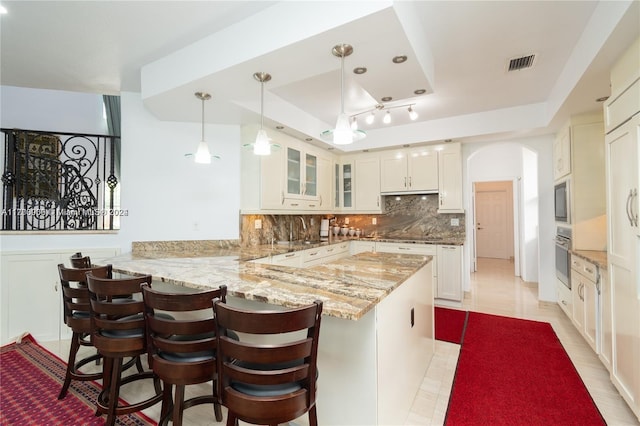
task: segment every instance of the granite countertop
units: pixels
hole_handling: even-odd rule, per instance
[[[590,262],[596,265],[601,269],[607,269],[607,251],[582,250],[570,250],[570,253]]]
[[[171,250],[169,245],[159,250],[140,250],[108,259],[96,259],[96,263],[112,263],[115,272],[135,275],[150,274],[156,280],[196,289],[212,289],[224,284],[228,286],[228,295],[288,307],[295,307],[308,304],[317,299],[324,301],[323,314],[351,320],[359,319],[396,288],[431,260],[431,256],[366,252],[308,268],[299,268],[256,263],[251,260],[296,250],[303,250],[314,246],[301,244],[294,247],[273,245],[249,247],[233,246],[203,246],[195,241],[190,249],[184,245],[178,250]]]

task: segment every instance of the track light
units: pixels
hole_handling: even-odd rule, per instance
[[[375,111],[372,111],[366,118],[365,120],[367,124],[372,124],[374,122],[375,118]]]
[[[391,119],[390,112],[388,109],[383,119],[383,123],[386,124],[387,124],[391,123]]]
[[[410,119],[413,121],[415,121],[418,117],[418,113],[413,110],[411,104],[408,109]]]
[[[353,131],[357,131],[358,130],[358,126],[357,117],[354,116],[352,117],[351,128]]]

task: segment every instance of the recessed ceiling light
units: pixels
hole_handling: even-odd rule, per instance
[[[363,149],[362,152],[365,153],[369,152],[369,149]]]
[[[306,140],[304,141],[308,141],[307,142],[314,140],[312,138],[308,137],[304,139]]]
[[[336,148],[332,147],[329,147],[326,149],[330,150],[334,150]]]
[[[445,139],[444,141],[445,143],[449,143],[452,142],[452,139]]]
[[[603,102],[609,99],[609,96],[605,96],[603,97],[598,98],[597,97],[596,102]]]
[[[398,64],[406,62],[407,58],[407,56],[405,55],[398,55],[400,56],[395,56],[392,60],[394,63]]]
[[[367,72],[367,68],[365,67],[358,67],[354,68],[353,72],[358,75],[363,74]]]
[[[403,147],[406,148],[410,147],[410,144],[404,144]]]
[[[8,11],[4,6],[0,5],[0,14],[7,14],[8,12]]]
[[[284,126],[276,126],[277,131],[278,130],[280,130],[284,129]]]
[[[414,94],[419,95],[426,93],[426,90],[424,89],[418,89],[414,91]]]
[[[394,98],[390,97],[386,96],[388,97],[385,97],[381,98],[381,101],[386,102],[388,102],[392,100]]]

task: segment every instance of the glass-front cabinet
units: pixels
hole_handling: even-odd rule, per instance
[[[354,203],[353,193],[354,185],[354,168],[353,164],[350,160],[349,162],[335,163],[334,187],[335,193],[335,208],[340,210],[349,209],[353,209]]]
[[[289,146],[286,149],[286,181],[283,208],[302,209],[318,209],[322,208],[318,181],[319,177],[319,163],[316,155]]]

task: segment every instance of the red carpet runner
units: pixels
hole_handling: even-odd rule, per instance
[[[468,312],[460,310],[439,307],[435,307],[434,313],[435,317],[435,339],[457,344],[461,344],[464,328],[467,318]]]
[[[445,423],[450,426],[472,425],[604,425],[604,421],[550,324],[545,323],[470,312],[464,336]]]
[[[22,339],[22,344],[12,344],[4,346],[0,349],[0,425],[104,425],[106,417],[94,417],[95,408],[94,401],[101,389],[98,383],[73,381],[66,397],[62,400],[57,399],[65,374],[66,364],[57,357],[38,345],[30,335]],[[155,425],[156,423],[144,415],[131,414],[117,417],[116,425]]]

